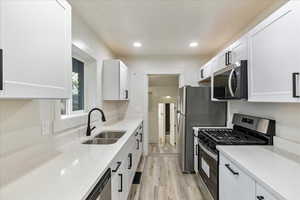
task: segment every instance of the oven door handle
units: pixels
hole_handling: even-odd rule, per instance
[[[235,67],[233,70],[232,68],[232,72],[231,70],[229,77],[228,82],[229,91],[232,97],[236,96],[235,95],[232,88],[232,80],[233,74],[235,71]]]
[[[209,151],[205,146],[200,143],[199,144],[200,148],[207,154],[212,158],[217,161],[218,161],[218,155],[215,154]]]

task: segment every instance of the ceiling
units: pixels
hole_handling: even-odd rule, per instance
[[[177,75],[149,75],[149,86],[152,87],[154,86],[159,87],[170,86],[175,87],[179,85],[179,76]]]
[[[112,51],[118,55],[209,55],[214,53],[243,29],[258,15],[265,9],[280,1],[278,0],[69,0],[75,10],[84,20],[98,35]],[[143,46],[139,48],[133,48],[132,43],[136,41],[142,42]],[[189,43],[193,41],[199,42],[199,46],[195,48],[190,48]]]

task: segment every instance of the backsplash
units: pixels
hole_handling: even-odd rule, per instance
[[[42,129],[41,125],[43,121],[47,120],[53,123],[55,117],[54,112],[55,101],[45,100],[0,100],[0,141],[1,145],[0,150],[0,156],[7,155],[11,154],[36,145],[47,144],[47,145],[51,144],[53,138],[56,134],[53,130],[51,135],[42,135]],[[107,118],[107,124],[113,123],[119,120],[119,105],[115,103],[104,103],[102,107],[103,107]],[[72,131],[72,129],[68,129],[68,131]]]
[[[288,103],[255,103],[239,101],[231,101],[229,104],[230,115],[229,118],[230,122],[233,113],[242,113],[262,117],[270,118],[276,120],[276,136],[285,139],[290,140],[294,142],[300,143],[300,104],[294,103],[296,104]]]

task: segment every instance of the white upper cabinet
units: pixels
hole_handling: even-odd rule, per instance
[[[226,67],[226,59],[225,59],[227,51],[229,50],[225,49],[221,51],[216,57],[217,60],[216,63],[215,71],[217,71],[222,69]]]
[[[246,37],[244,37],[238,40],[234,43],[231,45],[229,50],[231,53],[231,64],[235,64],[240,63],[241,60],[248,60],[248,42]]]
[[[300,85],[299,77],[300,69],[300,58],[299,54],[300,50],[300,1],[290,1],[249,32],[249,101],[276,102],[300,102]]]
[[[103,99],[106,100],[128,100],[129,96],[128,81],[128,69],[126,65],[121,61],[116,59],[113,59],[109,60],[105,60],[103,63]]]
[[[3,80],[1,80],[3,87],[0,93],[0,98],[48,98],[71,98],[71,75],[72,71],[71,54],[71,6],[64,0],[49,0],[45,1],[29,0],[1,0],[1,22],[0,48],[3,49]]]
[[[211,61],[208,62],[200,68],[200,72],[199,76],[200,74],[199,81],[202,82],[208,80],[211,76],[211,71],[212,73],[211,66]]]

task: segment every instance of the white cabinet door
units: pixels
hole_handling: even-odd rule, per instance
[[[246,37],[244,37],[237,41],[233,44],[231,49],[232,55],[232,64],[235,64],[240,63],[241,60],[248,60],[248,42]]]
[[[293,87],[293,73],[300,73],[300,58],[299,54],[300,50],[300,1],[290,1],[249,32],[249,101],[282,102],[300,102],[299,98],[293,97],[293,88],[295,89],[296,95],[300,95],[299,76],[295,78],[295,87]]]
[[[128,70],[127,66],[122,62],[120,62],[120,99],[124,100],[128,99]]]
[[[255,181],[253,180],[240,169],[232,163],[222,155],[220,154],[219,176],[219,194],[220,200],[252,200],[254,199],[255,191]]]
[[[128,69],[126,65],[121,61],[117,59],[112,59],[108,60],[103,61],[103,99],[106,100],[128,100],[129,93],[128,86]]]
[[[277,200],[274,196],[265,189],[260,185],[256,183],[256,200]]]
[[[2,39],[2,29],[1,31],[2,25],[2,13],[1,15],[2,11],[3,13],[2,8],[3,10],[2,5],[2,0],[0,0],[0,95],[1,96],[2,91],[3,93],[3,54]]]
[[[227,49],[226,49],[222,51],[216,56],[217,58],[216,64],[217,63],[215,70],[216,71],[220,70],[226,67],[225,62],[225,55],[227,51]]]
[[[71,54],[71,6],[64,0],[50,0],[46,1],[28,0],[2,0],[2,7],[1,14],[2,18],[1,25],[3,55],[3,70],[4,88],[0,95],[0,98],[71,98],[71,75],[72,71]]]
[[[112,200],[120,200],[119,188],[120,186],[120,178],[118,174],[113,174],[112,177],[111,187],[112,187],[111,191],[112,195]]]
[[[205,65],[200,68],[200,76],[199,81],[201,81],[208,80],[211,76],[211,71],[212,73],[211,66],[212,60],[211,60],[209,61],[205,64]]]

